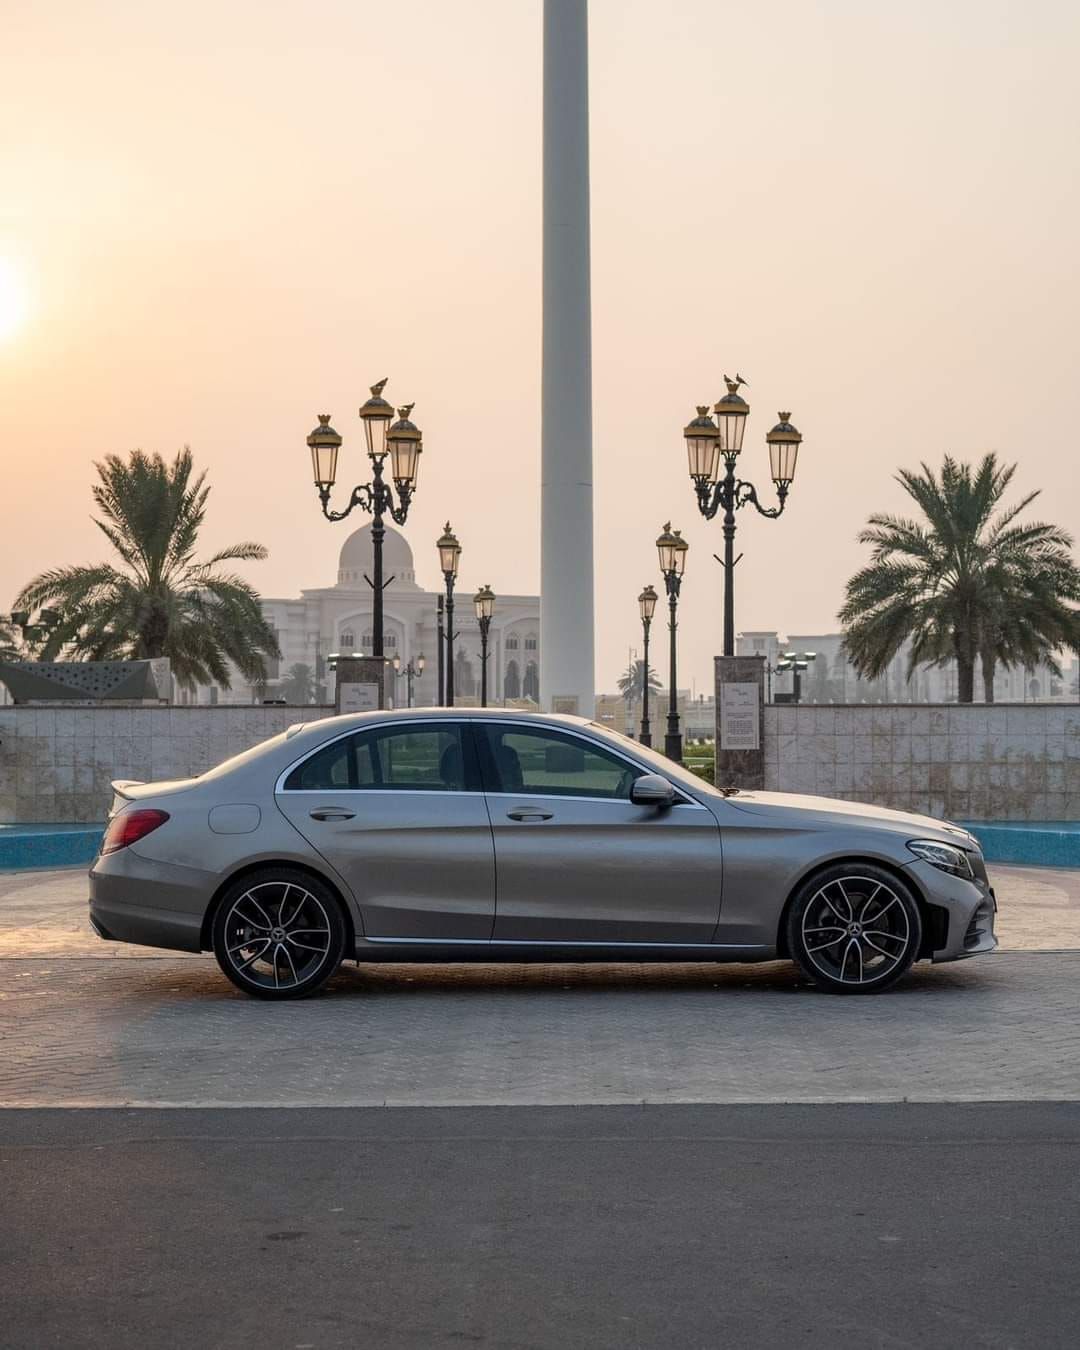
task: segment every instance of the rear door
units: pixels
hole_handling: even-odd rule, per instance
[[[461,723],[421,721],[394,723],[345,736],[316,751],[285,775],[276,795],[279,808],[306,839],[346,879],[362,911],[365,937],[374,938],[486,940],[491,937],[494,916],[495,882],[493,839],[471,737]]]
[[[497,867],[496,941],[701,944],[712,939],[720,911],[722,860],[718,822],[708,810],[680,795],[681,803],[666,810],[637,806],[630,801],[630,784],[646,770],[596,741],[560,729],[494,720],[476,725],[495,843]]]

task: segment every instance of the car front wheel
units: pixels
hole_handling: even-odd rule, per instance
[[[315,993],[333,975],[343,958],[347,928],[337,899],[326,885],[305,873],[285,867],[261,869],[234,884],[222,898],[213,923],[213,947],[219,966],[232,983],[248,994],[265,999],[299,998]]]
[[[869,863],[838,864],[809,879],[798,892],[788,914],[786,935],[789,951],[807,977],[827,992],[850,994],[879,992],[893,985],[913,963],[923,939],[919,908],[910,889],[891,873]]]

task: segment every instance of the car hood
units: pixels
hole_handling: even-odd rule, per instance
[[[767,815],[798,828],[821,826],[840,827],[862,825],[914,836],[927,837],[978,848],[977,843],[968,831],[957,825],[925,815],[901,811],[866,803],[816,796],[763,791],[759,792],[742,792],[728,799],[728,804],[740,811]]]

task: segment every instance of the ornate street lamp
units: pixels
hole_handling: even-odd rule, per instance
[[[734,597],[734,568],[740,558],[734,557],[735,511],[750,503],[761,515],[773,519],[782,514],[794,476],[802,436],[789,421],[790,413],[781,411],[777,425],[766,435],[770,458],[770,472],[777,492],[778,506],[769,508],[760,505],[754,484],[736,479],[735,468],[742,449],[749,406],[738,390],[745,382],[739,374],[734,381],[725,376],[728,393],[717,402],[710,417],[708,405],[697,406],[697,416],[684,428],[689,470],[702,516],[712,520],[723,507],[724,559],[724,620],[723,655],[735,655]]]
[[[670,662],[670,680],[669,705],[665,743],[665,754],[676,762],[682,764],[682,740],[677,698],[677,607],[688,547],[680,532],[672,530],[668,521],[656,541],[660,568],[664,580],[669,602]]]
[[[643,630],[643,642],[644,656],[642,678],[642,714],[639,740],[645,747],[651,747],[651,730],[649,720],[649,679],[650,675],[649,654],[650,629],[658,597],[653,585],[647,584],[639,595],[638,600]]]
[[[816,659],[816,652],[783,652],[775,670],[779,673],[785,673],[791,670],[793,677],[793,704],[799,704],[801,695],[801,672],[808,669],[808,665]]]
[[[481,706],[486,708],[488,686],[487,677],[488,647],[489,633],[496,597],[489,585],[485,584],[475,595],[473,599],[475,613],[479,625],[481,640]]]
[[[395,655],[392,663],[396,678],[407,678],[407,707],[411,708],[413,704],[413,680],[421,676],[425,668],[425,657],[420,653],[415,664],[412,659],[403,668],[400,655]]]
[[[385,379],[371,387],[371,395],[359,410],[364,429],[366,449],[372,466],[372,481],[354,486],[348,505],[341,511],[330,511],[329,506],[330,493],[337,479],[338,458],[343,439],[331,425],[329,414],[319,414],[319,424],[306,438],[311,453],[313,476],[325,518],[331,521],[345,519],[357,505],[372,515],[373,578],[365,577],[373,592],[373,656],[384,656],[383,591],[391,579],[383,579],[384,516],[388,514],[397,525],[404,525],[416,486],[422,443],[421,432],[409,418],[413,403],[398,409],[398,420],[393,422],[394,410],[382,396]],[[384,465],[389,456],[393,488],[383,479]]]
[[[437,598],[437,706],[444,706],[445,690],[445,635],[444,618],[445,596],[440,593]]]
[[[454,707],[454,643],[456,635],[453,628],[454,618],[454,604],[453,595],[461,551],[461,545],[452,531],[448,520],[443,534],[437,542],[440,567],[443,573],[446,588],[445,613],[446,646],[445,669],[445,706]]]

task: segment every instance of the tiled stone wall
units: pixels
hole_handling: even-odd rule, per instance
[[[0,823],[95,822],[104,821],[110,801],[109,780],[120,778],[155,780],[190,777],[300,721],[331,715],[333,708],[283,707],[34,708],[0,706]]]
[[[981,820],[1080,820],[1080,707],[1050,704],[962,706],[865,705],[851,706],[767,706],[766,711],[766,787],[775,790],[843,797],[958,819]]]
[[[1080,705],[861,706],[770,706],[765,707],[765,784],[768,789],[845,797],[960,819],[983,820],[1080,820]],[[239,707],[57,708],[0,707],[0,822],[99,822],[107,814],[111,778],[154,780],[189,777],[300,721],[331,715],[330,708]]]

